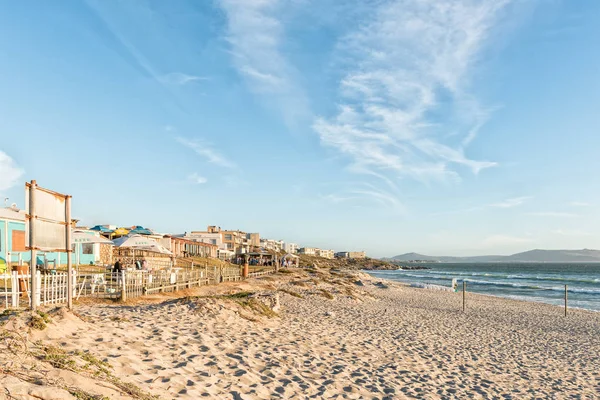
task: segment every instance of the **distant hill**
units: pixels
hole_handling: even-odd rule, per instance
[[[419,260],[427,260],[436,262],[451,263],[491,262],[552,262],[575,263],[600,262],[600,250],[583,249],[581,250],[544,250],[537,249],[506,256],[496,256],[492,255],[488,256],[457,257],[445,256],[430,256],[417,253],[408,253],[395,256],[385,260],[403,262]]]

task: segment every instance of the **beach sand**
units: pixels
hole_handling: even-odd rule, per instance
[[[67,312],[57,313],[47,329],[35,333],[33,339],[58,346],[67,352],[86,351],[109,363],[114,375],[164,399],[303,399],[307,398],[380,399],[496,398],[500,399],[569,398],[600,398],[600,313],[572,309],[566,318],[560,307],[468,294],[466,313],[462,312],[462,294],[412,288],[374,278],[362,273],[320,271],[302,271],[201,288],[185,293],[189,298],[177,299],[173,295],[156,296],[128,304],[79,304],[76,308],[77,317]],[[227,299],[219,296],[240,291],[263,292],[279,299],[276,316],[245,304],[246,299]],[[115,389],[111,386],[109,398],[131,398]],[[94,384],[86,382],[86,389],[94,393]]]

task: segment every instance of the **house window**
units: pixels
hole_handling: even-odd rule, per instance
[[[22,252],[26,251],[25,244],[25,231],[15,230],[13,230],[12,233],[12,248],[11,246],[12,251],[15,251]]]
[[[232,235],[230,234],[225,234],[227,235],[223,235],[225,236],[225,240],[231,241],[232,239]]]
[[[93,243],[86,243],[82,244],[82,254],[86,254],[89,255],[94,254],[94,247]]]

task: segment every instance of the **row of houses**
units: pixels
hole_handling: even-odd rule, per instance
[[[330,259],[337,258],[360,259],[365,259],[367,254],[363,251],[355,252],[350,251],[336,252],[333,250],[322,249],[309,247],[303,247],[298,250],[298,254],[302,254],[319,257]]]
[[[111,225],[99,225],[91,228],[76,226],[77,220],[73,220],[73,228],[93,236],[103,236],[113,239],[116,234],[140,233],[154,240],[172,253],[174,257],[197,257],[218,258],[226,260],[232,259],[240,255],[256,252],[268,252],[298,254],[303,254],[331,259],[335,257],[356,258],[366,258],[365,252],[340,252],[336,253],[332,250],[309,247],[300,247],[295,243],[265,238],[261,238],[259,233],[249,233],[239,230],[228,230],[222,229],[218,226],[208,226],[206,230],[186,232],[182,234],[161,234],[139,226],[128,228],[121,228]],[[30,252],[26,250],[26,236],[25,232],[26,214],[14,205],[10,207],[0,208],[0,273],[4,272],[2,265],[20,261],[29,263]],[[75,260],[80,264],[111,264],[113,260],[110,246],[97,243],[84,243],[73,247]],[[49,253],[39,252],[37,264],[52,262],[59,264],[66,264],[66,253]]]

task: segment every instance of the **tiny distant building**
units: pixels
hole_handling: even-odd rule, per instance
[[[302,247],[304,248],[300,248],[298,252],[300,254],[312,256],[316,256],[317,254],[317,248],[307,247]]]
[[[359,259],[365,259],[366,257],[366,252],[362,251],[354,252],[342,251],[344,252],[339,252],[335,253],[335,257],[338,258]]]
[[[333,259],[335,254],[333,250],[319,249],[317,249],[317,256],[328,259]]]
[[[289,254],[294,254],[298,253],[298,248],[299,248],[298,244],[294,243],[286,242],[284,244],[284,251]]]

